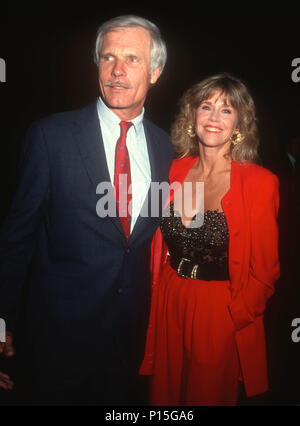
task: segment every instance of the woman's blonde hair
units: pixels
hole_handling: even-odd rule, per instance
[[[180,158],[190,155],[195,156],[199,155],[199,147],[197,135],[195,133],[195,125],[196,111],[202,102],[212,97],[215,93],[219,92],[238,112],[238,128],[243,137],[242,142],[235,144],[231,143],[230,154],[232,159],[239,162],[248,161],[254,162],[258,161],[258,142],[257,122],[254,102],[247,87],[242,81],[228,73],[223,73],[209,77],[187,90],[179,102],[180,109],[178,114],[171,129],[171,135],[177,155]]]

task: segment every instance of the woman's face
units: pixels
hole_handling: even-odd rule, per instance
[[[227,99],[222,95],[221,91],[217,91],[213,96],[201,103],[196,112],[196,117],[195,130],[201,144],[207,147],[221,147],[228,143],[230,146],[230,139],[234,130],[237,128],[238,120],[238,115],[237,111],[230,103],[229,99]]]

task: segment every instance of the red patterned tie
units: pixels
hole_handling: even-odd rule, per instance
[[[132,198],[132,194],[128,192],[131,182],[130,161],[128,151],[126,145],[126,137],[128,129],[134,124],[130,122],[120,121],[121,133],[120,137],[117,142],[115,154],[115,171],[114,182],[116,197],[118,211],[119,215],[123,228],[127,241],[130,235],[131,221],[131,211],[128,211],[128,207],[130,202]]]

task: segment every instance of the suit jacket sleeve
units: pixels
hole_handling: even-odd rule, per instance
[[[245,194],[252,201],[249,203],[250,217],[250,263],[248,279],[236,296],[230,303],[229,308],[233,320],[237,329],[238,330],[253,322],[256,317],[260,316],[264,313],[267,301],[274,291],[274,283],[279,277],[278,242],[278,232],[277,219],[279,203],[278,180],[275,175],[269,173],[265,175],[263,181],[249,187],[249,194]]]
[[[41,219],[43,215],[43,209],[49,189],[49,166],[48,155],[45,144],[45,140],[41,126],[38,124],[33,124],[29,129],[26,135],[21,151],[19,184],[14,198],[11,209],[1,229],[0,246],[0,317],[5,319],[7,330],[14,330],[21,293],[36,245],[36,236]]]

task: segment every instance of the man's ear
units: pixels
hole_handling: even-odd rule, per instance
[[[161,73],[161,67],[157,67],[154,71],[153,70],[150,76],[150,84],[153,85],[156,83]]]

